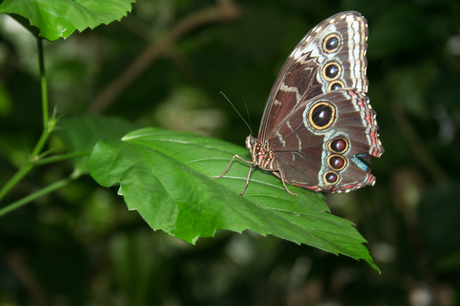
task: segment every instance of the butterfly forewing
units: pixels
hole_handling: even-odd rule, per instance
[[[359,13],[351,11],[337,14],[325,20],[313,28],[298,44],[291,53],[279,73],[270,93],[262,118],[258,138],[262,142],[266,139],[273,137],[276,132],[278,124],[302,102],[310,99],[322,93],[328,92],[334,88],[354,88],[362,92],[367,92],[368,81],[365,74],[367,65],[365,55],[367,48],[367,36],[368,32],[366,19]],[[336,45],[327,43],[331,41],[337,41]],[[334,74],[335,68],[339,70],[336,75]]]

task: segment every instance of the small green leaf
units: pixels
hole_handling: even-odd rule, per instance
[[[288,187],[299,196],[294,196],[287,193],[282,186],[281,181],[271,174],[260,170],[254,171],[244,196],[238,196],[245,183],[249,166],[236,160],[228,173],[221,179],[213,179],[225,170],[231,158],[235,153],[245,157],[249,153],[242,148],[217,139],[181,132],[175,132],[152,128],[148,128],[130,132],[120,140],[99,141],[91,154],[88,164],[91,176],[101,185],[107,187],[120,183],[119,194],[123,196],[129,209],[138,211],[154,230],[162,230],[177,238],[193,243],[200,237],[212,237],[219,228],[239,232],[250,229],[263,235],[273,235],[299,244],[304,243],[335,254],[344,254],[356,259],[364,258],[374,269],[378,270],[364,245],[366,241],[357,231],[351,222],[330,214],[322,195],[294,186]]]
[[[59,38],[66,38],[72,34],[75,30],[82,31],[89,27],[92,29],[103,23],[108,24],[125,16],[131,11],[134,0],[63,0],[59,1],[51,0],[24,0],[20,1],[14,0],[4,0],[0,5],[0,13],[17,14],[29,20],[31,25],[35,26],[40,29],[40,36],[51,41],[57,40]]]
[[[92,150],[98,140],[103,139],[119,138],[128,132],[137,128],[134,124],[128,122],[120,118],[114,117],[106,117],[86,115],[79,116],[67,117],[60,120],[56,132],[57,136],[61,138],[68,152],[73,153]],[[87,163],[88,157],[73,158],[74,168],[82,173],[87,173],[88,171]]]

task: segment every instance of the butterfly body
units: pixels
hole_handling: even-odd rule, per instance
[[[376,114],[370,105],[366,94],[368,83],[366,75],[367,62],[365,55],[367,48],[367,20],[357,12],[350,11],[337,14],[325,20],[312,29],[299,43],[289,56],[279,73],[268,98],[257,137],[248,136],[246,141],[252,160],[247,162],[264,170],[270,171],[281,180],[286,190],[291,194],[285,183],[316,191],[337,192],[348,192],[367,185],[372,185],[376,182],[368,166],[371,157],[380,157],[384,151],[377,134]],[[249,173],[243,193],[249,182]],[[220,178],[228,171],[230,164]]]

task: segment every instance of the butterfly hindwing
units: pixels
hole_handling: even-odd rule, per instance
[[[361,93],[351,90],[336,90],[329,93],[323,94],[302,103],[282,121],[281,127],[274,139],[272,152],[279,166],[279,172],[283,174],[287,183],[318,191],[338,192],[357,189],[365,185],[372,185],[375,179],[370,172],[370,168],[360,163],[363,159],[369,163],[370,156],[379,157],[384,151],[377,134],[376,113],[370,106],[368,97]],[[319,111],[325,112],[330,111],[330,116],[325,116],[326,119],[316,116]],[[329,174],[337,179],[332,180],[325,177]]]

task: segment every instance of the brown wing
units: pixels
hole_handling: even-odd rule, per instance
[[[267,139],[273,137],[281,121],[299,106],[302,101],[307,101],[314,97],[337,88],[353,88],[360,92],[367,92],[368,81],[365,74],[367,65],[365,55],[367,48],[367,21],[359,12],[349,11],[337,14],[325,20],[312,29],[299,43],[289,56],[279,73],[270,93],[262,118],[258,138],[262,143]]]
[[[288,183],[317,191],[346,192],[368,185],[374,185],[375,179],[366,163],[370,163],[371,156],[379,157],[384,151],[377,134],[378,127],[375,119],[376,113],[370,106],[368,97],[364,94],[351,90],[335,90],[329,93],[323,94],[302,103],[280,123],[281,127],[276,133],[273,139],[273,151],[280,171]],[[331,181],[326,178],[327,175],[337,178]]]

